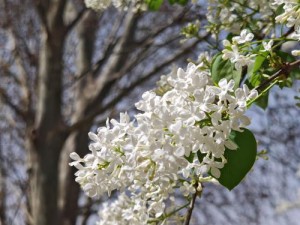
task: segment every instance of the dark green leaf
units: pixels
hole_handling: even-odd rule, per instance
[[[204,160],[203,159],[207,154],[202,153],[199,151],[197,151],[197,156],[200,163]]]
[[[186,160],[190,162],[191,163],[192,163],[195,155],[195,153],[191,152],[189,156],[184,156]]]
[[[231,190],[235,187],[241,182],[252,167],[256,159],[257,151],[257,145],[256,140],[252,132],[248,129],[244,129],[243,132],[232,131],[230,139],[232,139],[238,146],[238,150],[232,150],[226,149],[224,156],[227,160],[227,162],[221,170],[221,176],[217,180],[224,186],[230,190]]]
[[[222,58],[222,54],[218,54],[213,60],[212,62],[211,73],[212,79],[215,84],[217,84],[222,78],[226,78],[228,81],[232,79],[235,81],[235,87],[236,89],[239,85],[241,78],[241,71],[237,71],[232,63],[228,60],[223,60]]]
[[[279,50],[275,52],[278,56],[282,58],[283,62],[292,62],[296,60],[294,56],[286,52],[284,52]]]
[[[268,106],[269,92],[267,92],[255,101],[255,104],[265,110],[267,107]]]
[[[278,7],[277,8],[275,14],[275,15],[279,15],[283,13],[285,12],[283,11],[285,11],[283,7],[284,7],[285,4],[282,4]]]
[[[168,0],[171,5],[175,4],[176,3],[183,6],[187,4],[188,2],[188,0]]]
[[[159,9],[163,2],[163,0],[146,0],[146,2],[148,6],[149,10],[157,11]]]

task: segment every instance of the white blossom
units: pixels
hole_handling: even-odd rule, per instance
[[[300,56],[300,50],[294,50],[290,53],[294,56]]]
[[[278,5],[278,6],[283,4],[283,8],[284,12],[276,17],[276,22],[283,23],[284,23],[288,26],[286,27],[293,27],[293,26],[297,29],[300,25],[300,4],[298,0],[274,0],[273,5]]]
[[[265,51],[271,51],[272,47],[272,46],[274,42],[275,41],[271,40],[268,42],[263,41],[262,43]]]
[[[255,36],[251,33],[247,31],[249,30],[245,29],[241,31],[240,36],[237,36],[233,37],[232,41],[234,42],[232,43],[238,44],[242,44],[248,42],[250,42],[254,37]]]

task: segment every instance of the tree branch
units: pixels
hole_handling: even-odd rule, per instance
[[[199,183],[197,181],[194,186],[195,190],[195,193],[193,194],[189,209],[188,208],[186,219],[184,225],[189,225],[190,223],[190,219],[191,221],[192,214],[195,204],[197,196],[201,196],[202,190],[198,191],[198,189],[197,191]]]
[[[99,71],[102,66],[106,63],[108,58],[110,57],[113,52],[114,49],[120,38],[115,38],[116,35],[121,25],[124,18],[124,17],[123,13],[120,17],[121,18],[117,18],[112,27],[112,29],[107,40],[106,46],[104,48],[103,52],[103,56],[98,60],[91,66],[87,69],[77,75],[76,76],[75,82],[72,82],[69,86],[68,84],[66,88],[68,88],[72,86],[78,82],[87,75],[90,74],[98,74]]]
[[[78,13],[75,19],[67,25],[66,29],[66,33],[68,33],[76,26],[87,10],[88,9],[84,8],[79,12]]]
[[[47,16],[46,9],[49,8],[49,0],[45,1],[39,0],[33,0],[33,2],[36,8],[36,10],[40,18],[45,30],[47,34],[50,34],[49,27],[49,25],[47,21]]]
[[[287,63],[282,66],[283,67],[271,76],[265,81],[256,88],[257,91],[260,92],[261,92],[267,87],[271,84],[271,82],[275,80],[281,76],[284,76],[286,78],[288,77],[292,69],[296,68],[296,67],[300,66],[300,60],[298,60],[291,63]]]
[[[112,100],[105,105],[94,109],[91,113],[81,120],[75,123],[68,128],[68,130],[73,131],[78,129],[84,125],[85,124],[92,121],[96,116],[104,112],[109,109],[115,105],[120,101],[131,93],[134,89],[136,87],[142,84],[152,77],[154,75],[171,63],[180,58],[184,55],[186,54],[197,45],[200,41],[201,40],[196,40],[191,44],[189,45],[179,52],[170,57],[162,63],[154,68],[148,73],[141,78],[132,83],[131,85],[126,88],[125,88]]]
[[[19,116],[25,121],[26,121],[27,117],[27,113],[18,107],[17,105],[13,104],[9,97],[3,88],[0,87],[0,97],[10,108],[14,110],[15,113]]]

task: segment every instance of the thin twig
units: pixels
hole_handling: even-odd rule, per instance
[[[196,191],[193,195],[192,198],[189,209],[188,208],[186,219],[184,225],[189,225],[190,223],[190,219],[191,221],[192,214],[195,204],[197,196],[201,196],[202,190],[198,191],[197,189],[199,184],[197,181],[196,184],[195,183],[194,187]]]
[[[67,25],[66,30],[67,34],[68,33],[76,26],[83,16],[87,10],[85,9],[87,8],[83,8],[82,10],[78,12],[77,16],[75,18],[71,23]]]
[[[289,76],[290,72],[293,68],[295,68],[300,65],[300,60],[298,60],[291,63],[287,63],[282,66],[282,68],[272,75],[269,79],[265,81],[255,89],[259,92],[261,92],[267,87],[271,84],[271,82],[283,75],[284,76],[287,78]]]

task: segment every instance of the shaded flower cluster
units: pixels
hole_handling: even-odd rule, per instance
[[[126,113],[120,113],[120,121],[112,119],[107,121],[107,126],[98,128],[97,133],[88,133],[92,142],[89,147],[91,152],[82,158],[76,153],[71,153],[70,157],[74,160],[70,165],[77,167],[76,180],[88,196],[101,196],[105,193],[109,194],[115,190],[128,190],[141,201],[148,218],[159,218],[165,211],[166,206],[165,202],[173,192],[175,188],[181,187],[180,190],[185,196],[195,192],[192,183],[195,178],[207,176],[208,172],[218,179],[220,175],[220,170],[227,161],[224,155],[225,149],[235,150],[237,145],[228,138],[232,130],[241,131],[241,127],[249,125],[250,121],[244,114],[247,108],[247,101],[257,96],[257,91],[249,91],[245,85],[241,88],[234,90],[234,81],[220,80],[217,87],[211,83],[209,70],[201,63],[197,65],[190,63],[185,71],[181,68],[174,70],[167,76],[163,76],[159,83],[164,85],[165,92],[158,94],[154,91],[145,92],[140,101],[136,103],[136,108],[142,112],[136,115],[132,122]],[[188,157],[196,153],[201,156],[188,161]]]

